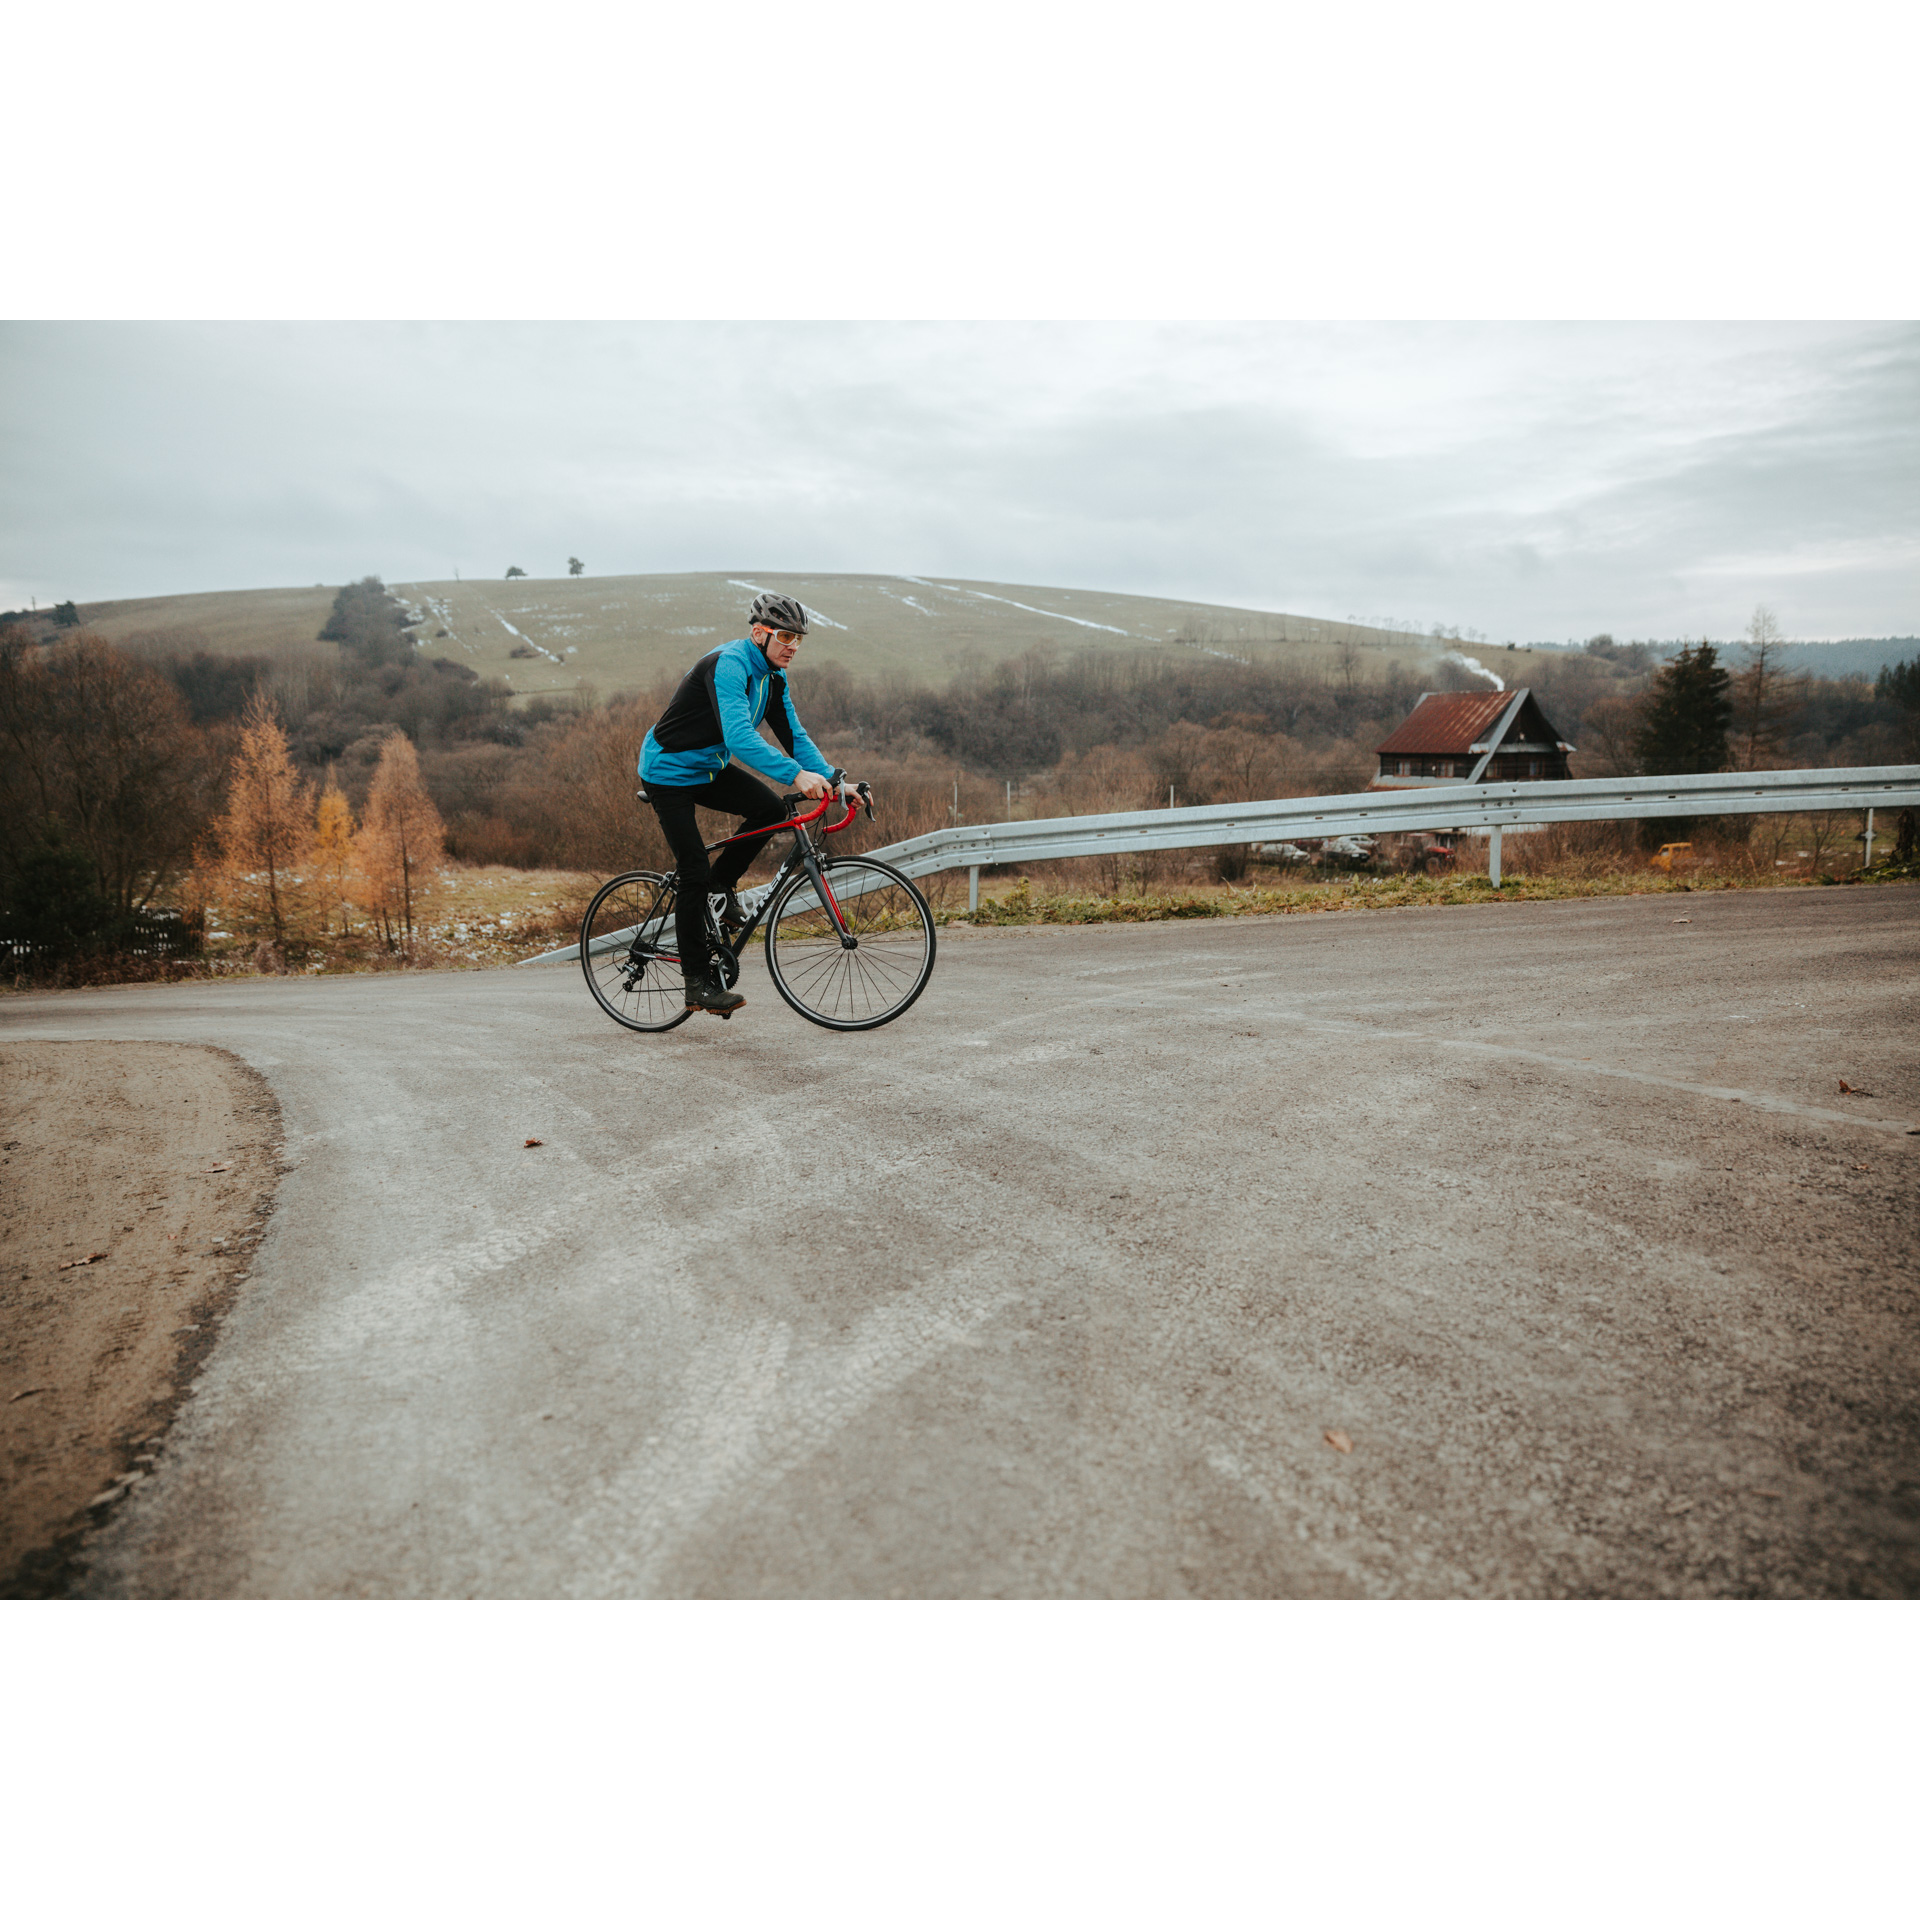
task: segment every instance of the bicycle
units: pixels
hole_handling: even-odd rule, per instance
[[[845,829],[863,808],[872,820],[871,789],[863,782],[851,787],[838,772],[828,793],[810,814],[793,815],[800,796],[785,794],[789,820],[715,841],[707,852],[763,834],[793,832],[794,846],[746,923],[730,935],[707,901],[707,924],[715,978],[726,990],[734,986],[745,949],[764,921],[767,966],[776,990],[789,1006],[813,1023],[839,1031],[862,1031],[884,1025],[904,1013],[924,990],[934,965],[936,944],[933,914],[913,880],[885,863],[865,856],[824,857],[811,825],[825,816],[837,796],[847,807],[842,819],[819,830],[822,837]],[[697,1010],[684,1005],[683,978],[675,941],[676,875],[636,870],[607,882],[589,904],[580,929],[579,956],[588,987],[603,1011],[634,1032],[663,1032],[676,1027]]]

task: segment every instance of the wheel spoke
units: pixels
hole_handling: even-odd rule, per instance
[[[882,864],[858,858],[826,862],[826,872],[854,946],[842,947],[839,931],[804,878],[785,897],[768,920],[767,959],[777,989],[797,1011],[820,1024],[849,1030],[877,1026],[903,1013],[924,988],[934,960],[934,931],[930,914],[912,883]]]
[[[672,881],[659,874],[630,874],[608,884],[596,897],[582,922],[579,957],[590,989],[603,1009],[622,1024],[646,1032],[678,1025],[686,1016],[680,966],[672,945],[674,900]]]

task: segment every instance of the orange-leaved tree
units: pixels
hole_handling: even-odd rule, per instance
[[[339,913],[341,933],[349,932],[346,910],[353,860],[353,824],[349,806],[330,765],[317,808],[313,861],[322,909],[330,924],[333,914]]]
[[[389,948],[395,945],[401,928],[409,945],[414,937],[414,900],[422,885],[444,863],[444,824],[422,782],[415,748],[398,728],[386,737],[373,778],[360,832],[355,841],[355,863],[365,882],[365,903],[378,920]]]
[[[227,803],[195,865],[203,891],[214,897],[240,930],[268,935],[277,943],[310,930],[315,893],[301,872],[313,848],[312,803],[308,784],[292,766],[287,739],[269,699],[257,692],[247,704],[230,773]]]

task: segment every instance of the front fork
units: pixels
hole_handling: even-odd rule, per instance
[[[837,929],[842,950],[852,950],[858,947],[858,940],[848,927],[837,899],[827,881],[824,870],[816,854],[809,848],[803,856],[803,864],[816,896],[831,922]]]

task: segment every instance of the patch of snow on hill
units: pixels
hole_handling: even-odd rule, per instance
[[[517,641],[556,664],[563,664],[561,657],[533,641],[518,629],[495,609],[494,616]],[[515,609],[522,612],[526,609]]]
[[[1034,607],[979,590],[966,588],[943,588],[947,592],[962,593],[1008,605],[1041,617],[1049,617],[1094,630],[1112,633],[1127,637],[1138,637],[1126,629]],[[900,576],[916,584],[933,587],[940,584],[906,576]]]
[[[424,601],[427,610],[446,632],[447,637],[471,655],[476,650],[462,638],[457,629],[450,603],[447,599],[426,595]],[[420,645],[430,644],[426,638],[422,638]]]
[[[841,631],[850,631],[846,626],[828,617],[817,607],[800,602],[810,620]],[[763,591],[770,591],[750,582],[730,578],[726,583],[757,594]]]

